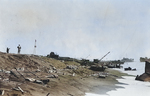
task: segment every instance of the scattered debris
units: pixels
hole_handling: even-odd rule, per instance
[[[49,96],[51,94],[49,93],[45,96]]]
[[[103,73],[99,73],[99,78],[106,78],[108,75],[108,73],[101,72]]]
[[[46,84],[51,80],[47,79],[42,79],[44,80],[40,80],[45,84]]]
[[[75,73],[73,73],[72,76],[75,76]]]
[[[24,92],[19,86],[18,88],[22,93],[23,95]]]
[[[8,54],[5,56],[4,54],[4,57],[0,56],[1,61],[0,74],[0,83],[4,83],[2,87],[4,86],[6,89],[5,89],[5,94],[7,94],[11,96],[21,96],[20,93],[20,92],[26,96],[30,96],[32,95],[31,90],[37,91],[38,90],[44,94],[47,96],[50,96],[50,93],[46,92],[48,91],[43,88],[48,88],[44,86],[50,86],[49,88],[55,88],[52,86],[57,86],[58,81],[60,83],[62,82],[69,77],[69,78],[74,79],[76,76],[78,79],[78,75],[82,80],[86,80],[83,77],[88,78],[88,76],[94,76],[94,78],[105,78],[109,75],[105,72],[102,72],[108,67],[104,64],[105,65],[99,64],[99,60],[94,62],[84,59],[82,60],[77,60],[79,59],[64,57],[66,58],[61,58],[55,54],[51,54],[51,58],[44,57],[44,56],[33,55],[29,56],[30,55],[16,54]],[[13,91],[15,90],[19,92],[19,93],[20,94],[7,91],[6,91],[7,88],[9,91],[11,87],[12,88],[11,91]],[[67,95],[73,96],[75,96],[71,94],[69,94]],[[56,59],[56,58],[61,60],[53,60]],[[45,92],[49,93],[46,95]],[[70,61],[68,62],[66,64],[66,61]],[[27,84],[29,86],[24,86]],[[102,61],[100,62],[101,63],[102,63]],[[19,85],[21,84],[22,86]],[[1,93],[3,92],[2,90]],[[59,75],[59,79],[58,77]],[[31,83],[31,87],[30,85]]]
[[[21,93],[24,94],[24,91],[22,89],[22,87],[21,89],[18,85],[18,87],[12,88],[14,90],[23,92]]]
[[[136,71],[136,68],[132,69],[131,67],[127,67],[129,68],[124,68],[125,71],[130,71],[128,70],[135,71]]]
[[[36,80],[33,78],[26,78],[25,80],[30,82],[34,82]]]
[[[130,67],[126,68],[124,68],[125,71],[130,70],[132,70],[132,68]]]
[[[77,68],[77,66],[73,65],[67,65],[66,69],[67,68],[68,69],[72,69],[76,70]]]
[[[38,69],[34,72],[42,72],[40,71],[42,70]]]
[[[49,78],[58,78],[58,75],[56,74],[52,74],[45,77]]]
[[[53,66],[53,70],[56,70],[55,66],[54,68]]]
[[[4,90],[0,90],[0,95],[4,95],[5,90],[4,92]]]
[[[35,80],[34,83],[41,84],[42,84],[44,83],[40,80]]]

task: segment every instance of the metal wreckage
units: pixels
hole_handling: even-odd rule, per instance
[[[138,74],[135,79],[135,80],[144,81],[150,81],[150,62],[149,61],[145,61],[145,73],[143,73],[143,74],[139,76]]]

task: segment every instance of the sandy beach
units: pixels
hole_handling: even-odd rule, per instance
[[[10,54],[0,53],[1,67],[0,76],[0,90],[4,90],[5,91],[4,96],[85,96],[85,93],[90,93],[105,94],[107,94],[105,93],[111,90],[115,90],[117,86],[114,85],[120,83],[115,79],[122,78],[121,76],[126,76],[127,74],[120,72],[119,71],[107,68],[104,72],[90,70],[88,66],[81,66],[80,63],[72,61],[66,61],[56,60],[51,58],[38,56],[29,55],[17,54]],[[107,74],[107,78],[99,78],[99,73],[103,73]],[[43,80],[47,81],[45,82],[47,83],[41,83]],[[21,88],[22,90],[18,89]],[[69,68],[67,67],[70,66]]]
[[[100,78],[91,76],[87,77],[73,76],[75,77],[69,76],[70,77],[66,76],[68,77],[63,76],[56,80],[57,79],[51,79],[51,81],[47,86],[46,88],[42,88],[41,87],[41,92],[39,91],[32,91],[32,95],[35,96],[46,96],[47,93],[50,93],[50,96],[85,96],[85,93],[91,93],[102,94],[106,94],[106,92],[113,90],[115,90],[117,88],[122,88],[118,86],[115,86],[115,84],[119,84],[119,82],[115,79],[120,78],[122,77],[120,76],[125,76],[126,74],[120,72],[115,70],[109,69],[106,71],[112,74],[111,75],[104,79],[105,78]],[[51,88],[47,88],[48,86]]]
[[[114,85],[117,86],[119,87],[114,90],[110,90],[108,91],[104,94],[100,94],[95,92],[96,93],[86,93],[86,95],[84,96],[148,96],[150,94],[149,89],[150,91],[150,83],[148,82],[146,82],[135,80],[136,76],[140,74],[143,74],[145,67],[144,68],[145,64],[144,62],[134,61],[136,62],[126,63],[122,66],[125,68],[126,68],[130,66],[130,67],[138,69],[135,71],[124,71],[124,69],[114,69],[119,71],[121,72],[129,74],[125,76],[122,76],[122,78],[118,78],[117,81],[120,83]],[[98,91],[99,91],[102,89],[100,88]]]

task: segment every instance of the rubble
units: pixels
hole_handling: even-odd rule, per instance
[[[103,73],[99,73],[99,78],[106,78],[108,75],[108,73],[102,72]]]
[[[45,86],[50,86],[51,89],[57,87],[57,84],[59,84],[66,80],[74,80],[75,77],[84,78],[82,77],[88,78],[88,76],[96,76],[93,78],[97,78],[100,76],[105,75],[106,77],[106,74],[103,74],[97,73],[97,71],[93,71],[89,69],[91,68],[92,69],[91,65],[84,65],[83,67],[80,61],[82,60],[67,61],[65,60],[62,61],[51,58],[44,57],[40,56],[41,57],[32,55],[31,56],[19,54],[18,55],[14,54],[8,54],[2,58],[1,54],[0,56],[1,62],[2,60],[0,71],[0,82],[2,82],[4,87],[8,90],[11,90],[9,91],[5,91],[7,95],[7,93],[11,96],[15,96],[12,94],[16,94],[16,96],[23,96],[19,94],[21,93],[26,95],[24,96],[36,96],[30,92],[38,90],[42,93],[43,92],[46,96],[45,92],[46,92],[48,93],[46,88],[49,88]],[[100,67],[95,67],[98,69],[98,72],[101,71],[102,66],[98,66]],[[20,91],[20,92],[16,93],[12,93],[16,91],[13,90]],[[50,93],[46,95],[48,96],[51,94]],[[39,90],[42,87],[43,90]],[[105,69],[104,67],[103,72]],[[84,60],[84,61],[88,62],[85,60]],[[21,87],[20,85],[18,84],[21,84]],[[91,64],[93,63],[88,63]]]
[[[75,73],[73,73],[72,76],[75,76]]]
[[[24,92],[19,86],[18,88],[22,93],[23,95]]]
[[[34,82],[36,80],[33,78],[26,78],[25,80],[30,82]]]
[[[49,93],[45,96],[49,96],[51,94]]]
[[[67,68],[68,69],[72,69],[76,70],[78,67],[74,65],[67,65],[66,69]]]
[[[5,91],[4,90],[0,90],[0,95],[4,95]]]
[[[45,77],[49,78],[58,78],[58,75],[56,74],[51,74]]]
[[[40,80],[35,80],[34,83],[41,84],[42,84],[44,83]]]
[[[42,79],[44,80],[40,80],[45,84],[46,84],[51,80],[47,79]]]

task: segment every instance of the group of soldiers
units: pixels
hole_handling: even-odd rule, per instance
[[[20,54],[21,48],[20,44],[17,46],[18,50],[18,54]],[[7,47],[6,52],[9,53],[10,48]]]

